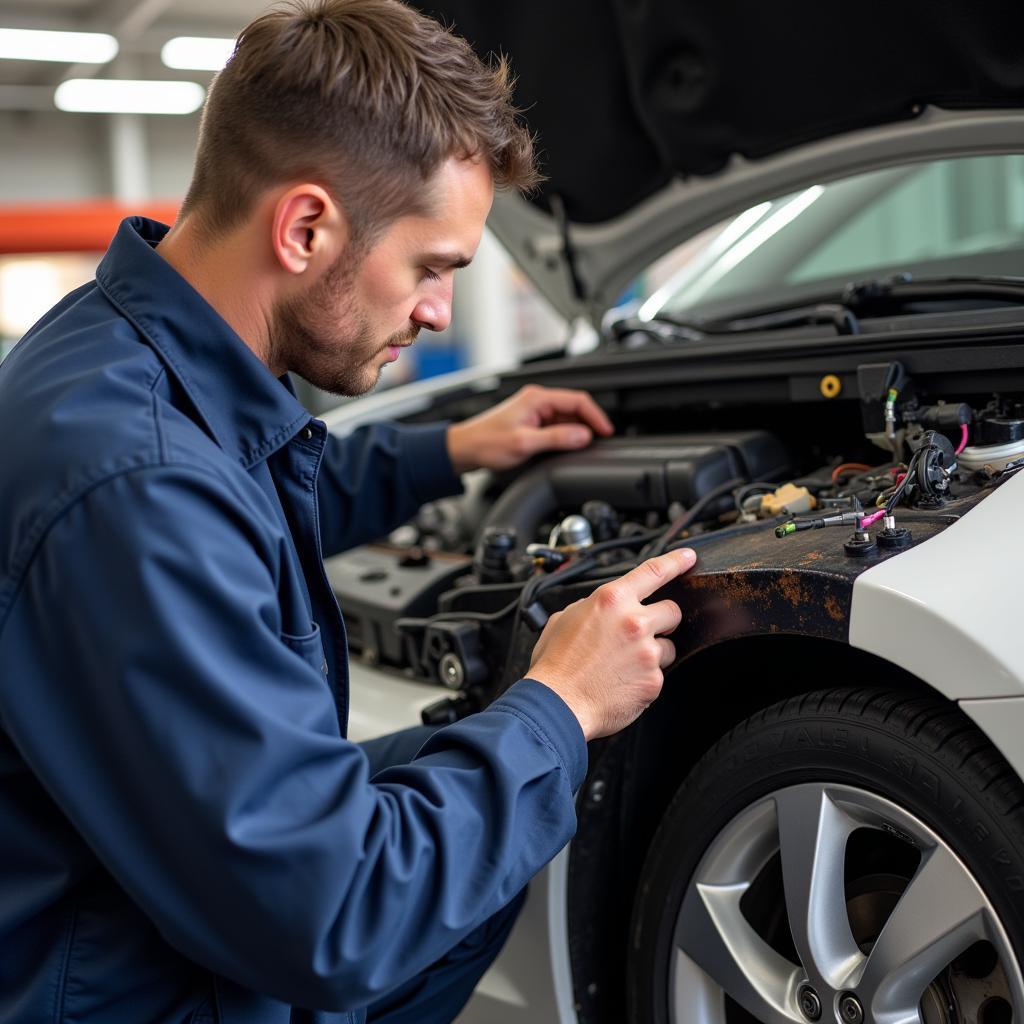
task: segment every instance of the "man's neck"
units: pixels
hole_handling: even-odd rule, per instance
[[[237,232],[212,245],[198,239],[194,224],[188,217],[178,222],[159,243],[156,250],[215,310],[268,368],[270,303],[266,301],[259,270],[251,258],[251,249]]]

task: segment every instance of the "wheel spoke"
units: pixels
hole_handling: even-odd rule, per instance
[[[925,853],[921,865],[884,926],[865,964],[858,988],[874,1020],[888,1024],[917,1019],[917,1008],[924,990],[942,969],[977,940],[987,937],[985,919],[987,902],[982,892],[955,856],[944,847],[935,847]]]
[[[748,887],[746,883],[730,885],[697,884],[691,887],[685,898],[675,937],[676,946],[705,972],[733,999],[765,1024],[791,1024],[796,1018],[794,993],[800,978],[800,970],[765,943],[750,926],[740,908],[740,900]],[[686,1019],[685,1007],[677,1007],[676,1020]]]
[[[864,960],[851,932],[846,909],[844,872],[846,843],[856,824],[828,795],[821,786],[803,785],[780,791],[775,797],[785,898],[792,938],[811,983],[839,989]]]

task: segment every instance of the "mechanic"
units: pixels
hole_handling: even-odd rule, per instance
[[[426,501],[458,491],[460,472],[511,467],[544,450],[579,448],[613,427],[586,393],[531,388],[457,426],[374,425],[339,441],[300,406],[285,374],[290,370],[337,394],[360,395],[421,329],[442,330],[449,321],[453,275],[476,251],[495,186],[525,188],[536,182],[531,139],[511,106],[507,66],[480,62],[464,41],[396,0],[321,0],[265,15],[249,25],[207,99],[192,185],[173,230],[137,217],[123,222],[93,281],[67,296],[30,331],[0,368],[0,493],[0,1022],[208,1022],[451,1021],[510,930],[526,882],[569,840],[575,825],[573,794],[586,774],[586,741],[624,728],[658,695],[681,613],[673,602],[641,603],[694,560],[682,550],[652,560],[553,617],[538,642],[529,674],[486,710],[432,735],[417,753],[403,737],[361,747],[344,739],[348,695],[344,628],[321,558],[388,532]]]

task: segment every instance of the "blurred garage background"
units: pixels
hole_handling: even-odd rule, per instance
[[[67,292],[90,278],[121,217],[138,212],[166,222],[172,220],[190,178],[202,99],[241,27],[270,6],[260,0],[5,0],[0,3],[0,359],[41,314]],[[473,265],[459,274],[451,327],[442,334],[423,334],[411,353],[386,371],[381,387],[466,366],[499,365],[563,342],[569,328],[534,291],[491,236],[486,235]],[[317,414],[338,400],[305,388],[302,396]]]

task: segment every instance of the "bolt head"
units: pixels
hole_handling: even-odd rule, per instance
[[[846,993],[840,997],[838,1005],[839,1014],[843,1024],[863,1024],[864,1018],[864,1013],[862,1005],[856,997],[850,993]]]
[[[821,1016],[821,1002],[815,990],[809,985],[805,984],[799,989],[798,996],[798,1004],[802,1013],[807,1020],[814,1022],[819,1020]]]
[[[443,684],[452,689],[460,689],[465,681],[465,673],[461,661],[453,654],[449,652],[442,657],[438,666],[438,673]]]

